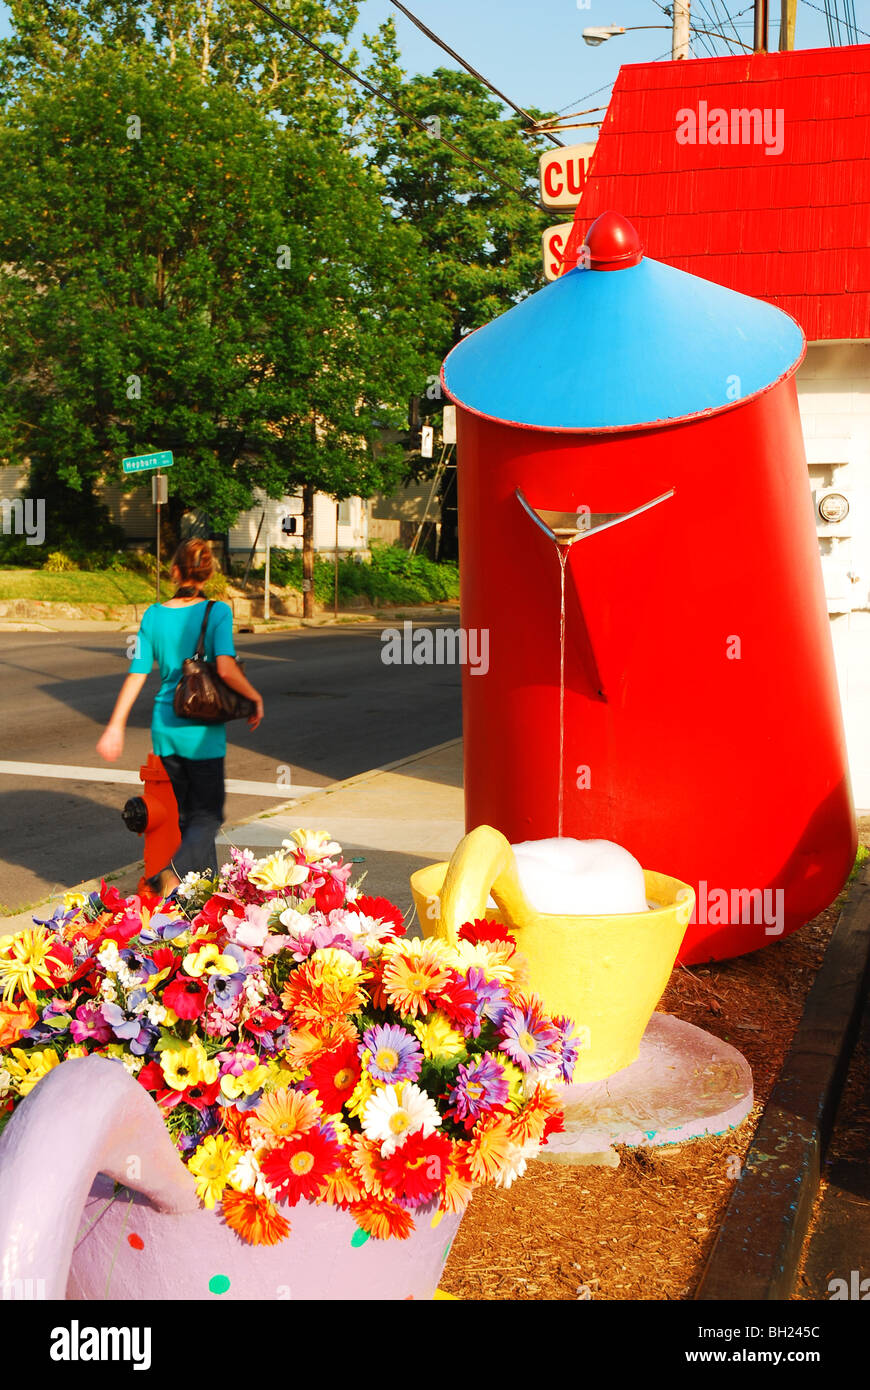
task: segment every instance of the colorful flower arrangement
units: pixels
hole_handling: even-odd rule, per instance
[[[548,1017],[527,987],[526,966],[506,928],[486,919],[466,924],[455,943],[407,938],[400,909],[349,884],[352,868],[325,832],[299,830],[267,859],[237,849],[216,878],[188,877],[170,900],[121,895],[103,882],[100,893],[68,895],[53,917],[0,942],[0,1124],[61,1060],[96,1055],[116,1059],[152,1095],[206,1208],[219,1207],[224,1220],[245,1242],[275,1244],[290,1232],[284,1208],[303,1200],[339,1206],[370,1236],[405,1238],[414,1230],[414,1215],[462,1212],[478,1183],[509,1187],[551,1133],[564,1127],[554,1083],[571,1078],[578,1050],[569,1020]]]

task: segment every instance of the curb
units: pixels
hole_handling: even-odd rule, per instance
[[[237,632],[259,634],[291,630],[332,628],[353,625],[383,625],[408,620],[421,624],[455,616],[460,612],[458,602],[453,604],[446,603],[421,607],[401,607],[394,610],[340,610],[337,618],[330,613],[310,618],[280,615],[267,622],[261,619],[238,620]]]
[[[791,1296],[820,1181],[822,1165],[855,1043],[870,978],[870,865],[864,863],[852,883],[818,973],[812,985],[787,1057],[763,1113],[694,1298],[699,1301],[787,1301]]]
[[[244,826],[288,813],[331,794],[366,782],[385,772],[390,772],[462,743],[462,737],[429,747],[419,752],[309,792],[306,796],[289,800],[267,811],[256,813],[229,826],[222,827],[221,833],[225,835]],[[0,938],[5,934],[4,928],[22,914],[27,914],[28,918],[46,906],[63,893],[75,891],[92,891],[100,887],[100,877],[79,883],[69,888],[60,887],[43,899],[5,918],[0,918]],[[144,862],[140,859],[103,875],[107,883],[114,882],[121,878],[135,873],[138,880]]]

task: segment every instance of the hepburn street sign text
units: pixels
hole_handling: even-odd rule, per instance
[[[170,450],[146,455],[123,458],[123,470],[125,474],[132,474],[152,469],[166,468],[173,465],[173,455]]]

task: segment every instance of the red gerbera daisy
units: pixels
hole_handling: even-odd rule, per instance
[[[453,978],[443,989],[438,999],[438,1006],[448,1017],[453,1025],[466,1033],[474,1027],[478,1017],[476,1009],[477,996],[458,973],[452,972]]]
[[[411,1135],[385,1161],[383,1169],[383,1184],[399,1199],[406,1199],[417,1205],[443,1190],[452,1153],[450,1139],[437,1133],[424,1137],[420,1131]]]
[[[310,1065],[309,1074],[312,1086],[317,1092],[325,1113],[334,1114],[340,1111],[353,1092],[361,1074],[361,1066],[356,1042],[350,1041],[329,1052]]]
[[[507,927],[503,924],[494,920],[483,918],[466,923],[460,928],[458,934],[459,938],[473,944],[490,941],[503,942],[514,945],[514,939]]]
[[[260,1166],[267,1183],[292,1206],[301,1199],[312,1199],[318,1194],[324,1178],[339,1166],[341,1155],[340,1145],[330,1133],[313,1129],[281,1143],[260,1158]]]
[[[393,929],[392,935],[400,936],[405,934],[405,926],[403,914],[399,908],[385,897],[361,895],[352,902],[348,902],[346,906],[350,910],[373,918],[390,925]]]

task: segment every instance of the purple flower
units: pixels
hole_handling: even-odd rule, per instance
[[[186,920],[164,914],[156,913],[151,916],[148,928],[142,928],[138,934],[139,941],[143,944],[153,944],[158,941],[169,941],[181,935],[190,929],[190,923]]]
[[[524,1010],[511,1005],[505,1012],[500,1027],[501,1047],[524,1072],[545,1067],[560,1059],[551,1045],[559,1041],[559,1033],[548,1020],[544,1020],[533,1006]]]
[[[405,1029],[397,1025],[377,1025],[368,1029],[363,1035],[360,1051],[368,1049],[371,1055],[367,1069],[376,1079],[386,1082],[416,1081],[421,1069],[423,1060],[422,1050],[416,1038]]]
[[[144,1055],[153,1045],[159,1035],[159,1029],[136,1013],[122,1008],[116,1004],[105,1002],[101,1005],[102,1017],[109,1025],[116,1039],[128,1042],[130,1050],[134,1055]]]
[[[559,1034],[559,1043],[561,1050],[560,1074],[566,1083],[571,1082],[579,1054],[581,1043],[580,1038],[574,1035],[575,1022],[566,1016],[554,1016],[552,1021]]]
[[[102,1014],[100,1005],[93,1001],[89,1001],[78,1006],[70,1028],[74,1043],[79,1044],[87,1040],[99,1043],[108,1042],[112,1036],[112,1029]]]
[[[498,1027],[501,1023],[505,1012],[509,1005],[509,990],[497,981],[487,979],[483,970],[476,966],[469,969],[465,977],[469,987],[479,999],[476,1006],[479,1019],[487,1018]]]
[[[215,1001],[221,1008],[231,1005],[233,1000],[238,996],[244,987],[245,977],[244,972],[227,975],[215,973],[209,977],[208,986],[209,991],[214,995]]]
[[[461,1120],[469,1119],[476,1121],[482,1114],[508,1099],[509,1086],[503,1067],[492,1054],[487,1053],[471,1063],[458,1066],[456,1084],[450,1089],[449,1098],[457,1116]]]
[[[241,1094],[233,1103],[238,1110],[243,1112],[255,1109],[261,1100],[263,1093],[263,1089],[261,1088],[248,1095]]]

